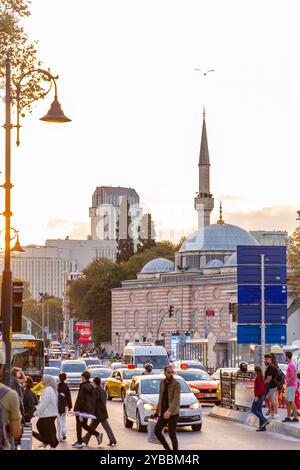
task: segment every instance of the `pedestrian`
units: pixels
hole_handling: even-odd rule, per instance
[[[284,384],[284,380],[283,383],[280,385],[278,385],[277,380],[278,371],[280,371],[282,375],[284,375],[283,374],[279,368],[279,366],[277,358],[275,354],[276,353],[270,353],[271,358],[271,362],[274,367],[276,367],[277,371],[277,373],[275,377],[275,382],[277,386],[277,392],[275,393],[274,400],[274,415],[277,417],[279,417],[278,413],[279,403],[279,396],[280,390],[282,390]]]
[[[21,420],[22,416],[20,410],[20,402],[18,393],[5,385],[1,382],[6,361],[5,358],[5,352],[0,348],[0,450],[11,450],[15,449],[15,440],[20,439],[22,430],[21,425]]]
[[[102,443],[102,435],[93,429],[87,424],[89,418],[81,417],[79,413],[85,413],[94,415],[95,409],[94,393],[94,389],[90,381],[90,374],[88,371],[84,371],[81,375],[82,379],[77,397],[74,408],[74,412],[77,412],[76,419],[76,423],[77,441],[71,447],[77,448],[81,448],[85,445],[82,438],[82,428],[89,432],[97,438],[98,444]]]
[[[272,364],[271,354],[264,354],[264,360],[266,368],[265,373],[265,382],[267,393],[267,395],[269,402],[270,418],[275,419],[279,416],[276,414],[277,407],[276,409],[277,393],[277,385],[274,380],[277,373],[277,369],[275,365]]]
[[[293,361],[292,354],[289,350],[285,354],[285,359],[288,365],[286,372],[286,381],[285,398],[287,414],[287,417],[283,419],[283,422],[299,422],[296,404],[295,405],[294,399],[295,401],[295,395],[297,387],[297,373],[296,366]],[[291,414],[293,414],[293,419],[291,419]]]
[[[146,363],[144,366],[144,370],[142,374],[143,375],[147,375],[152,374],[153,366],[151,363]]]
[[[158,420],[155,429],[155,434],[156,436],[163,446],[165,450],[171,450],[166,440],[162,434],[163,429],[167,424],[170,438],[172,442],[173,450],[178,450],[178,442],[176,434],[176,429],[179,416],[180,406],[180,389],[181,391],[180,383],[174,377],[174,369],[170,366],[166,366],[164,369],[165,379],[161,381],[160,386],[158,408],[157,406]]]
[[[252,404],[252,413],[259,418],[259,428],[255,431],[265,431],[266,427],[269,423],[268,419],[263,416],[262,409],[263,403],[265,399],[266,392],[266,388],[261,367],[257,365],[254,369],[256,377],[254,383],[254,400]]]
[[[58,385],[58,408],[57,425],[58,441],[61,442],[66,440],[66,418],[68,410],[72,410],[72,402],[71,395],[69,387],[66,382],[67,378],[66,373],[60,373],[59,376],[60,381]]]
[[[33,431],[33,435],[37,440],[41,441],[41,445],[38,447],[47,447],[49,444],[51,449],[56,449],[58,442],[56,435],[55,419],[57,418],[58,410],[57,384],[55,378],[49,375],[44,375],[42,379],[42,383],[44,387],[39,404],[36,406],[36,410],[33,416],[39,416],[36,425],[38,432]]]
[[[114,447],[117,443],[116,439],[108,421],[108,416],[106,404],[106,394],[104,390],[101,385],[101,380],[98,376],[93,379],[94,392],[95,400],[95,413],[96,419],[92,420],[91,427],[95,432],[100,422],[106,433],[109,440],[109,446]],[[83,439],[86,444],[88,444],[92,434],[88,432]]]
[[[35,411],[36,407],[38,403],[38,398],[36,394],[31,390],[35,384],[30,376],[26,377],[26,382],[24,391],[23,395],[24,413],[25,423],[30,423]]]
[[[24,408],[23,395],[23,388],[26,383],[26,378],[21,368],[17,367],[13,367],[11,370],[11,388],[16,391],[19,397],[20,403],[20,409],[22,417],[22,423],[25,424]]]

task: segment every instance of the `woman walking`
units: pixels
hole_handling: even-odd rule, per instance
[[[23,396],[24,412],[25,423],[30,423],[35,411],[38,401],[37,395],[31,390],[33,388],[34,384],[34,383],[31,377],[26,377],[26,382]]]
[[[58,442],[56,435],[55,420],[57,417],[58,411],[58,407],[57,384],[53,376],[43,375],[42,381],[44,388],[42,393],[40,402],[37,406],[34,415],[39,417],[36,425],[39,432],[33,431],[33,436],[42,443],[39,447],[45,447],[49,444],[51,449],[56,449]]]
[[[260,366],[255,366],[255,372],[256,376],[254,384],[254,400],[252,406],[252,413],[259,418],[259,427],[256,431],[265,431],[266,427],[269,423],[268,419],[264,417],[262,412],[262,408],[266,393],[266,389],[263,375],[262,370]]]

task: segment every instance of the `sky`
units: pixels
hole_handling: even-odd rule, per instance
[[[211,221],[217,221],[219,201],[223,201],[223,217],[226,222],[238,225],[248,230],[288,230],[291,235],[297,225],[296,212],[299,208],[300,107],[299,2],[214,0],[32,0],[30,17],[23,23],[31,39],[39,39],[38,54],[44,67],[59,75],[58,96],[65,114],[73,120],[67,124],[47,124],[38,120],[50,107],[51,97],[37,103],[34,112],[22,121],[20,148],[12,146],[12,174],[14,186],[12,193],[13,226],[20,231],[21,244],[42,244],[47,238],[85,238],[90,233],[89,210],[95,186],[106,185],[135,187],[146,211],[151,210],[159,239],[176,239],[196,229],[197,218],[194,209],[194,198],[198,189],[198,161],[202,122],[202,110],[205,105],[211,168],[211,191],[216,199]],[[194,69],[215,70],[205,76]],[[0,160],[0,181],[4,171],[4,159]],[[0,144],[4,149],[4,137],[2,132]],[[4,103],[0,108],[4,119]],[[4,197],[0,197],[0,204],[4,205]]]

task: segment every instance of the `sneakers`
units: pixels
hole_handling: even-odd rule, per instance
[[[292,422],[299,422],[299,419],[298,418],[294,418],[293,417]]]
[[[78,443],[74,443],[72,446],[73,448],[77,448],[78,449],[82,448],[86,445],[82,442],[83,443],[76,442]]]
[[[257,429],[256,428],[256,432],[261,432],[266,431],[265,427],[261,427]]]
[[[268,421],[264,422],[260,428],[265,430],[266,426],[271,423],[269,422],[271,421],[266,420]]]
[[[96,437],[98,445],[100,445],[102,443],[103,437],[103,433],[99,433]]]
[[[38,445],[38,448],[45,448],[48,446],[46,444],[42,443]]]
[[[291,418],[285,417],[287,418],[285,418],[280,422],[292,422]]]
[[[115,447],[117,443],[115,442],[110,442],[108,445],[108,446],[113,447]]]

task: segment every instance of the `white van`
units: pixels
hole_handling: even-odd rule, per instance
[[[127,367],[128,364],[134,364],[138,368],[143,368],[146,363],[151,363],[153,367],[153,373],[158,374],[162,373],[164,368],[169,364],[169,360],[168,355],[166,349],[162,346],[158,346],[151,343],[128,343],[124,349],[122,363],[123,366]]]

